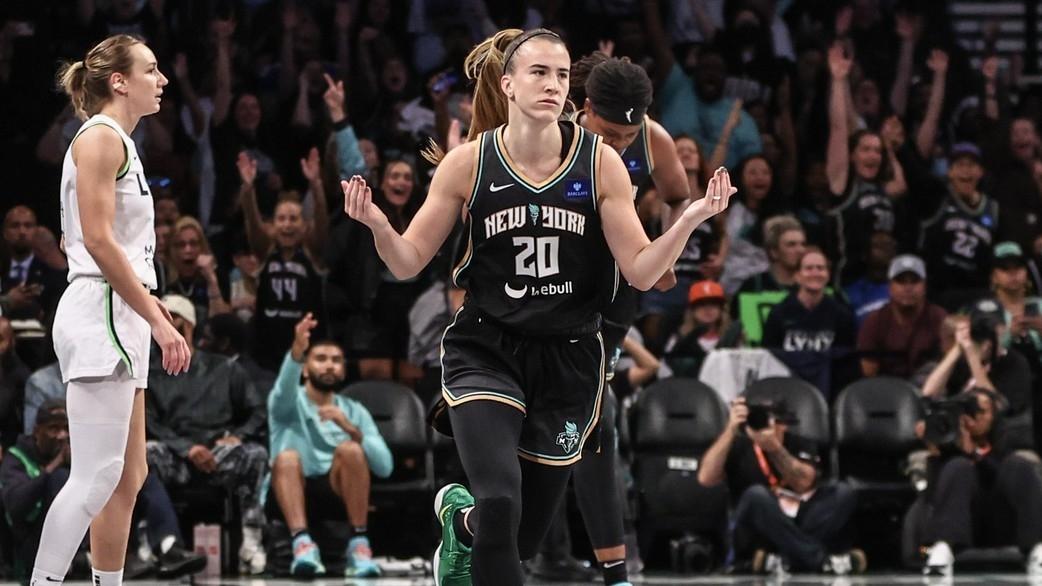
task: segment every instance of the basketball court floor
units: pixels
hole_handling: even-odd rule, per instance
[[[920,576],[907,574],[879,574],[845,578],[793,575],[781,579],[762,576],[718,576],[683,577],[672,575],[648,575],[633,579],[634,585],[657,586],[680,585],[769,586],[784,584],[788,586],[868,586],[901,585],[944,586],[949,584],[971,586],[996,585],[1023,585],[1042,586],[1042,580],[1030,582],[1024,574],[980,574],[957,576],[952,580],[934,579],[927,580]],[[283,579],[197,579],[193,583],[200,586],[301,586],[305,584],[316,586],[433,586],[433,580],[426,578],[385,578],[374,580],[359,580],[325,579],[306,582]],[[169,586],[172,582],[150,581],[130,581],[126,584],[145,586]],[[65,582],[71,586],[91,586],[89,582]],[[580,583],[558,583],[553,586],[588,586]],[[541,586],[550,584],[532,580],[528,584]]]

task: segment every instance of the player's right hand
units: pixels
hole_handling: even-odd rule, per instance
[[[152,335],[162,352],[162,367],[170,375],[175,376],[188,370],[191,359],[191,350],[188,344],[178,330],[167,319],[152,325]]]
[[[374,231],[389,224],[386,216],[372,200],[372,189],[367,186],[365,180],[356,174],[349,180],[342,180],[341,185],[344,195],[344,210],[348,216],[362,223]]]

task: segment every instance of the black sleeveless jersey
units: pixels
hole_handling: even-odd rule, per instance
[[[629,173],[632,186],[634,199],[640,189],[644,188],[650,179],[653,169],[653,159],[650,140],[650,130],[647,117],[641,122],[641,128],[633,142],[621,153],[621,157]]]
[[[503,144],[504,125],[479,136],[477,169],[465,231],[468,243],[452,274],[455,282],[467,290],[467,303],[507,327],[532,334],[561,334],[596,327],[600,320],[599,312],[604,302],[603,276],[612,261],[601,228],[597,207],[596,154],[601,138],[568,120],[559,123],[566,148],[560,166],[550,177],[539,183],[526,179],[512,162]]]
[[[999,203],[984,195],[974,210],[953,194],[949,194],[941,204],[936,213],[921,224],[919,249],[931,270],[928,281],[932,289],[984,287],[988,284],[988,272],[984,268],[988,266],[991,252],[997,232],[999,213]]]
[[[295,326],[306,313],[313,312],[318,320],[322,320],[322,279],[311,260],[302,248],[298,248],[290,260],[284,260],[278,250],[273,251],[265,260],[259,276],[256,309],[254,317],[254,329],[257,336],[256,357],[261,366],[277,368],[292,343]]]
[[[853,179],[843,202],[829,212],[832,222],[834,232],[833,236],[839,261],[836,274],[845,284],[863,273],[865,255],[868,250],[871,237],[874,232],[884,232],[896,235],[896,216],[894,202],[885,192],[881,183]]]

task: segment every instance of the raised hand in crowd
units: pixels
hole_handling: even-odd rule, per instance
[[[335,80],[327,73],[322,73],[326,84],[326,88],[323,94],[323,99],[331,120],[334,124],[338,124],[346,118],[345,103],[345,92],[342,80]]]
[[[239,153],[236,164],[243,187],[248,186],[252,187],[257,177],[257,161],[249,155],[245,150]]]
[[[299,362],[303,361],[304,356],[310,344],[311,331],[319,324],[310,311],[294,326],[294,339],[290,349],[292,358]]]

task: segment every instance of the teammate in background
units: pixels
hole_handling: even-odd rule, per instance
[[[67,391],[67,407],[72,457],[70,477],[48,511],[30,584],[61,584],[89,524],[94,585],[120,586],[132,511],[146,472],[143,390],[147,384],[151,333],[162,350],[162,367],[172,375],[187,371],[191,348],[172,325],[171,316],[148,290],[156,288],[154,214],[153,201],[135,145],[129,135],[142,117],[158,112],[167,78],[160,72],[153,52],[137,37],[115,34],[90,49],[84,60],[62,66],[58,83],[69,96],[79,117],[86,120],[64,156],[61,190],[61,219],[70,283],[58,304],[53,327],[54,345]]]
[[[651,180],[665,203],[671,206],[670,219],[679,218],[691,197],[687,176],[672,139],[663,127],[646,115],[653,96],[652,82],[642,68],[624,59],[612,58],[599,50],[572,64],[569,97],[580,109],[575,119],[581,126],[603,137],[604,143],[620,154],[630,178],[633,198]],[[624,584],[628,581],[625,560],[622,495],[616,489],[616,399],[608,395],[602,405],[601,450],[588,454],[574,469],[576,497],[606,585]],[[638,292],[626,282],[618,282],[613,300],[603,311],[603,333],[606,353],[613,358],[619,355],[623,338],[636,319],[638,300]],[[671,272],[660,285],[672,286],[676,282]],[[568,524],[564,516],[558,515],[554,522]],[[606,373],[612,373],[615,367],[609,366]]]
[[[347,214],[371,228],[379,254],[398,279],[413,277],[432,259],[466,206],[469,244],[453,278],[467,290],[467,299],[443,337],[443,397],[431,416],[442,430],[447,418],[474,495],[458,483],[443,487],[435,498],[435,510],[442,525],[442,542],[435,555],[435,582],[440,586],[468,584],[522,585],[520,558],[531,558],[557,508],[574,464],[596,425],[602,398],[605,363],[599,311],[605,305],[602,283],[612,255],[626,280],[646,291],[673,265],[696,226],[725,209],[734,190],[724,169],[715,173],[705,198],[693,203],[661,238],[649,243],[635,212],[628,173],[619,156],[598,137],[569,121],[559,121],[568,94],[570,59],[564,42],[553,31],[508,29],[479,44],[466,59],[465,69],[476,82],[470,141],[445,155],[433,178],[428,197],[404,234],[399,235],[373,201],[371,191],[359,176],[342,183]]]

